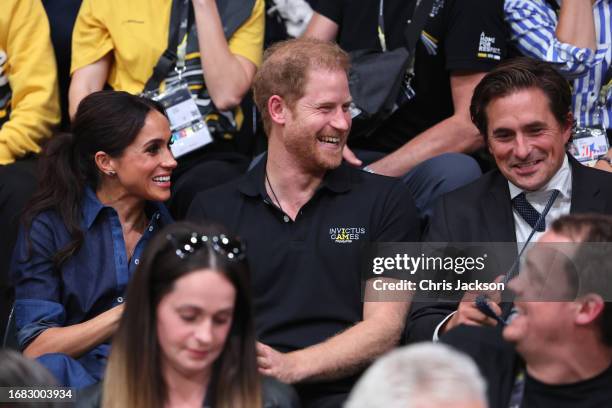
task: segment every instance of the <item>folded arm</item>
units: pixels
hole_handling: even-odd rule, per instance
[[[443,153],[456,152],[471,153],[484,145],[484,141],[478,130],[471,121],[469,111],[470,102],[474,89],[486,73],[480,72],[460,73],[456,72],[451,75],[451,87],[454,111],[453,115],[421,133],[392,153],[368,166],[372,170],[377,173],[389,176],[400,177],[420,163]]]

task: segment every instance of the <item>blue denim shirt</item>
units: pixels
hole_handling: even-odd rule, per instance
[[[93,190],[87,188],[83,199],[81,227],[84,232],[84,240],[79,250],[58,269],[53,265],[53,256],[72,240],[57,211],[47,211],[40,214],[34,219],[29,231],[32,250],[29,254],[26,233],[22,228],[19,234],[11,264],[11,273],[15,286],[15,318],[19,345],[23,349],[46,328],[69,326],[86,321],[124,302],[126,286],[136,267],[146,244],[156,230],[173,221],[162,203],[148,202],[145,209],[150,222],[135,248],[132,258],[128,260],[121,225],[117,212],[111,207],[104,206],[98,199]],[[99,379],[103,372],[109,344],[101,344],[79,359],[87,372]]]

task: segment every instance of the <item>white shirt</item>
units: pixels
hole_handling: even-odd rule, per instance
[[[564,161],[559,169],[546,185],[539,190],[532,192],[525,191],[508,181],[511,199],[513,199],[522,192],[526,193],[527,200],[540,214],[544,209],[554,189],[559,190],[560,193],[554,203],[545,217],[546,229],[556,219],[563,215],[569,214],[571,205],[572,175],[567,155],[565,155]],[[515,225],[516,242],[519,243],[520,250],[528,238],[532,231],[532,227],[525,221],[517,211],[513,207],[513,214]],[[536,242],[544,232],[540,232],[536,231],[532,237],[531,242]]]

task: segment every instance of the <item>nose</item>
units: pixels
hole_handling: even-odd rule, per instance
[[[522,279],[519,277],[515,277],[508,282],[507,286],[514,294],[517,298],[521,296],[522,292],[522,282],[521,284]]]
[[[202,344],[207,344],[211,343],[212,339],[212,319],[208,318],[202,321],[195,329],[194,335],[197,341]]]
[[[176,168],[177,166],[177,162],[172,153],[169,147],[165,149],[162,165],[163,167],[171,170]]]
[[[331,126],[338,130],[346,132],[350,129],[352,120],[349,112],[341,107],[337,109],[332,121]]]
[[[515,139],[514,154],[518,159],[523,160],[529,156],[531,148],[527,139],[524,135],[518,134]]]

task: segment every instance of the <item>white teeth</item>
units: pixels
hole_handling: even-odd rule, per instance
[[[533,165],[537,163],[537,159],[536,161],[533,161],[525,163],[518,163],[517,166],[520,167],[525,167]]]
[[[320,137],[320,139],[319,140],[326,143],[338,144],[340,140],[340,138],[338,137]]]
[[[158,176],[153,178],[153,181],[158,182],[169,182],[170,180],[170,176]]]

